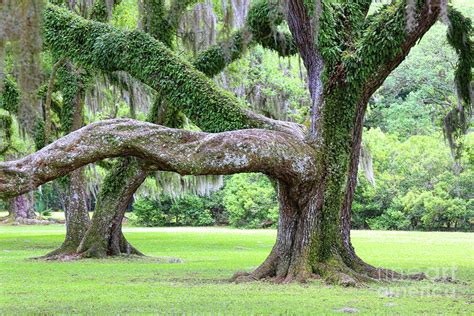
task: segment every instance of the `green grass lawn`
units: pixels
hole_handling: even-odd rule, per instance
[[[272,230],[241,230],[218,228],[162,228],[158,229],[126,228],[126,234],[131,242],[150,257],[143,259],[86,260],[69,262],[47,262],[28,259],[46,253],[60,244],[64,234],[63,226],[0,226],[0,314],[63,314],[70,313],[115,314],[157,313],[258,314],[296,314],[337,313],[346,308],[355,308],[362,314],[410,314],[414,313],[437,314],[474,314],[473,282],[474,278],[474,233],[381,232],[377,231],[353,231],[354,245],[361,256],[372,264],[409,272],[423,271],[433,276],[440,273],[460,279],[457,284],[428,281],[373,284],[360,289],[329,286],[317,281],[307,284],[278,285],[266,282],[235,284],[226,281],[237,270],[251,270],[264,260],[273,245],[276,232]],[[182,263],[170,263],[169,258],[180,258]]]

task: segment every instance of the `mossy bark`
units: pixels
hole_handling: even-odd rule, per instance
[[[121,255],[143,255],[139,251],[129,244],[122,232],[122,221],[126,210],[129,205],[134,193],[143,182],[148,174],[148,169],[145,163],[140,161],[135,158],[122,158],[117,163],[105,179],[98,198],[91,226],[84,237],[77,251],[85,257],[101,257]]]
[[[368,98],[362,94],[352,98],[346,91],[348,86],[342,85],[326,96],[324,109],[322,115],[322,138],[318,143],[311,138],[307,141],[314,149],[314,158],[317,165],[316,172],[311,179],[304,181],[295,181],[299,186],[290,185],[286,182],[278,181],[278,195],[280,206],[279,223],[276,243],[267,259],[252,273],[237,273],[233,279],[238,282],[244,282],[263,279],[271,279],[277,282],[290,282],[295,281],[304,282],[312,278],[321,278],[329,283],[347,286],[358,286],[368,281],[383,280],[387,281],[404,278],[423,279],[424,274],[410,275],[403,275],[387,269],[377,268],[365,262],[357,256],[351,242],[350,234],[351,224],[351,210],[354,193],[357,182],[357,175],[362,137],[363,119],[367,105]]]
[[[234,280],[238,282],[267,279],[285,283],[295,281],[304,282],[312,278],[322,278],[328,282],[348,286],[357,286],[370,280],[399,278],[403,276],[391,271],[376,268],[366,263],[356,255],[350,239],[350,210],[357,173],[357,161],[358,157],[356,153],[360,148],[360,137],[357,137],[351,149],[338,155],[339,159],[348,162],[340,171],[333,172],[324,157],[319,157],[323,162],[318,165],[318,173],[314,175],[314,180],[299,186],[291,186],[283,182],[278,181],[278,195],[280,206],[280,215],[276,242],[268,258],[253,273],[239,273],[234,276]]]

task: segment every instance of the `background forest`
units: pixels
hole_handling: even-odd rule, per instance
[[[474,134],[471,129],[465,138],[463,155],[457,162],[443,136],[443,117],[457,100],[454,85],[454,66],[455,54],[446,41],[446,26],[439,23],[429,31],[404,62],[392,74],[371,100],[365,123],[359,181],[353,206],[353,228],[365,229],[412,230],[474,230]],[[241,174],[223,177],[184,177],[160,171],[148,178],[135,196],[126,216],[132,224],[143,226],[195,226],[226,225],[249,228],[275,227],[278,219],[278,205],[273,183],[262,174]],[[285,119],[307,124],[309,100],[304,67],[298,57],[281,58],[276,52],[258,46],[250,48],[245,57],[233,63],[214,79],[218,84],[247,100],[254,106],[253,110],[277,119]],[[191,57],[229,35],[231,30],[243,26],[249,1],[230,1],[226,6],[219,0],[208,0],[186,13],[178,29],[177,51]],[[84,120],[86,124],[108,118],[133,117],[144,119],[151,106],[153,96],[150,90],[128,76],[116,81],[99,76],[88,83]],[[7,160],[33,152],[41,139],[28,139],[7,104],[7,99],[21,96],[18,72],[7,46],[5,88],[0,96],[0,114],[13,118],[13,134],[9,135],[12,145],[0,158]],[[64,210],[66,193],[60,179],[39,187],[34,196],[34,210],[45,218]],[[143,26],[136,0],[123,0],[114,10],[111,22],[117,27],[128,30]],[[93,210],[99,185],[114,162],[112,160],[87,167],[86,173],[89,208]],[[59,137],[61,128],[61,108],[64,96],[59,91],[52,94],[52,133]],[[48,78],[53,70],[53,57],[46,52],[40,55],[43,75]],[[474,19],[474,7],[465,0],[453,2],[455,6],[468,16]],[[133,95],[121,89],[120,81],[132,86]],[[198,128],[185,120],[186,129]],[[7,204],[0,202],[0,210],[7,211]]]

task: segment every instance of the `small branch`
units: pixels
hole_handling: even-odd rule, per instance
[[[322,73],[324,69],[324,62],[316,42],[319,30],[319,16],[321,8],[321,4],[317,0],[315,11],[310,14],[303,0],[290,0],[288,6],[288,24],[303,61],[308,73],[308,83],[312,101],[311,112],[311,121],[310,138],[315,141],[321,133],[321,115],[323,103],[323,91]]]
[[[45,144],[49,144],[51,137],[51,109],[52,95],[54,87],[54,83],[57,71],[60,66],[64,63],[65,59],[66,58],[61,58],[60,60],[53,65],[49,81],[48,86],[47,94],[45,104],[45,127],[44,131],[45,139]]]

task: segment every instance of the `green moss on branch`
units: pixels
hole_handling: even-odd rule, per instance
[[[20,100],[20,92],[17,85],[15,81],[10,75],[6,75],[4,79],[3,86],[3,90],[0,91],[0,109],[3,109],[11,113],[17,113]]]
[[[130,32],[121,32],[108,25],[85,20],[57,7],[49,6],[46,11],[44,24],[46,41],[54,51],[79,63],[92,66],[103,71],[125,71],[168,97],[167,101],[190,118],[204,130],[213,132],[246,128],[253,125],[246,113],[242,111],[240,102],[235,96],[218,88],[213,82],[197,70],[188,62],[177,56],[161,43],[148,35],[138,31]]]

